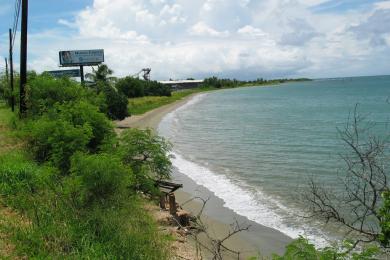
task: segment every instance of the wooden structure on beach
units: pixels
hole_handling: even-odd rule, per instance
[[[178,189],[183,187],[183,185],[165,181],[158,180],[155,185],[159,188],[162,193],[160,197],[160,208],[164,210],[167,210],[167,205],[168,203],[169,212],[177,221],[181,226],[188,226],[189,224],[190,217],[190,213],[184,210],[177,208],[179,207],[177,203],[176,204],[176,200],[174,192]]]

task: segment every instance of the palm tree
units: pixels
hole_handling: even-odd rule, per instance
[[[97,66],[99,67],[96,69],[95,69],[92,67],[93,72],[92,73],[88,73],[84,76],[88,79],[95,83],[95,84],[100,83],[109,84],[113,82],[116,78],[111,76],[113,74],[113,70],[109,69],[107,65],[106,64],[102,64]]]

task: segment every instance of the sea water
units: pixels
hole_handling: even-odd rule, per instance
[[[251,87],[223,90],[200,94],[181,107],[165,116],[159,126],[159,133],[173,143],[173,164],[175,168],[212,192],[224,201],[225,206],[255,222],[280,231],[293,238],[303,234],[318,246],[323,246],[333,239],[340,238],[340,232],[322,224],[316,219],[309,220],[303,217],[307,205],[300,200],[302,193],[306,190],[309,179],[313,178],[323,186],[333,189],[333,192],[342,192],[341,179],[346,167],[340,156],[348,151],[340,138],[339,130],[344,128],[356,106],[359,113],[375,124],[374,132],[382,137],[389,133],[387,125],[390,121],[390,76],[378,76],[316,80],[308,82],[298,82],[271,86]]]

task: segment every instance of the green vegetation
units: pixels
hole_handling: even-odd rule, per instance
[[[201,87],[197,88],[177,91],[172,92],[171,96],[166,96],[162,95],[158,96],[150,95],[144,95],[140,87],[133,87],[130,91],[134,91],[134,93],[126,94],[129,98],[129,103],[128,108],[129,114],[136,115],[140,115],[157,108],[174,102],[192,94],[202,92],[220,89],[242,87],[250,86],[271,85],[279,84],[288,82],[301,81],[307,81],[311,79],[285,79],[269,80],[259,79],[252,81],[243,81],[227,79],[220,79],[216,77],[212,77],[206,79]],[[141,82],[146,82],[140,80],[129,77],[124,81],[133,81],[138,83]],[[126,92],[125,88],[121,86],[120,80],[116,86],[121,90]],[[136,84],[132,85],[136,86]]]
[[[138,79],[129,76],[118,80],[115,85],[116,89],[124,94],[129,98],[133,98],[147,96],[167,96],[167,97],[171,96],[171,88],[156,81],[146,81]]]
[[[141,191],[151,198],[159,193],[153,185],[155,179],[170,177],[171,165],[167,153],[171,146],[163,139],[154,135],[151,131],[132,130],[126,131],[118,138],[113,130],[113,124],[107,119],[107,97],[104,92],[86,88],[68,78],[55,79],[45,75],[35,75],[29,78],[28,100],[29,108],[27,117],[19,121],[3,104],[0,109],[1,142],[11,147],[0,147],[0,195],[3,203],[14,210],[26,220],[22,222],[11,222],[7,225],[0,225],[0,232],[8,234],[9,239],[15,246],[15,255],[32,258],[113,259],[169,259],[170,237],[159,233],[153,220],[144,209],[145,199],[139,195]],[[24,143],[15,148],[12,143]]]
[[[165,105],[170,104],[183,98],[196,93],[213,90],[216,88],[209,88],[201,87],[203,88],[184,90],[180,91],[172,92],[172,95],[168,97],[164,96],[163,97],[159,96],[152,96],[137,98],[133,98],[129,99],[129,104],[128,108],[130,113],[134,115],[138,115],[143,114],[149,111]]]
[[[14,256],[40,259],[44,258],[55,259],[69,258],[76,259],[169,259],[170,236],[160,234],[155,223],[144,208],[147,199],[155,199],[159,193],[154,184],[156,179],[169,179],[172,167],[168,153],[171,148],[170,144],[149,130],[130,129],[117,136],[109,119],[123,119],[127,114],[127,96],[146,95],[150,96],[130,99],[129,110],[134,114],[141,114],[160,106],[171,103],[194,93],[216,89],[257,84],[273,84],[260,79],[254,82],[242,82],[213,78],[207,79],[203,88],[175,92],[160,98],[162,88],[158,86],[152,91],[151,83],[144,83],[143,90],[135,87],[138,81],[128,78],[118,81],[111,77],[112,71],[102,66],[89,76],[95,82],[89,88],[67,78],[55,79],[49,76],[30,73],[28,81],[28,115],[21,121],[2,102],[0,106],[0,197],[2,203],[16,211],[22,221],[12,221],[0,222],[0,235],[7,234],[9,239],[15,246]],[[273,255],[274,260],[307,259],[375,259],[379,253],[379,247],[388,248],[390,239],[390,191],[381,189],[382,202],[377,210],[380,221],[380,229],[374,237],[373,244],[365,247],[359,252],[353,251],[357,241],[348,241],[332,247],[317,249],[304,238],[300,238],[288,245],[283,256]],[[0,83],[0,95],[7,103],[11,95],[2,76]],[[368,156],[372,162],[372,152]]]
[[[350,241],[346,241],[340,245],[336,245],[332,247],[328,247],[321,249],[316,249],[314,245],[309,243],[307,239],[301,237],[291,242],[286,248],[286,253],[282,256],[274,255],[272,259],[275,260],[296,260],[300,259],[327,260],[333,259],[334,260],[344,260],[348,259],[359,260],[372,260],[377,259],[380,252],[378,247],[374,245],[367,246],[363,248],[360,252],[353,252],[354,247],[354,243]]]
[[[247,86],[252,86],[271,85],[280,84],[290,82],[294,82],[309,81],[311,80],[306,78],[290,79],[276,79],[268,80],[261,78],[255,80],[249,81],[245,81],[234,79],[220,79],[214,76],[215,77],[206,78],[203,85],[209,87],[213,87],[218,89],[223,88],[231,88]]]

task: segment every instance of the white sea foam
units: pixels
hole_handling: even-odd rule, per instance
[[[302,235],[306,237],[318,247],[323,247],[329,244],[325,235],[318,230],[309,226],[303,224],[298,227],[299,217],[292,210],[287,208],[274,199],[266,195],[258,189],[256,192],[250,192],[240,185],[235,183],[224,175],[216,174],[207,168],[185,159],[177,153],[172,154],[176,157],[172,159],[173,164],[179,171],[192,179],[199,185],[201,185],[213,192],[218,197],[224,201],[224,206],[231,209],[238,214],[246,217],[250,220],[254,221],[262,225],[278,230],[292,238],[296,238]]]
[[[305,219],[299,219],[297,212],[290,208],[283,205],[278,201],[262,192],[259,188],[255,189],[244,183],[228,177],[222,173],[218,173],[214,172],[208,168],[185,158],[177,152],[174,152],[172,162],[174,166],[183,174],[195,181],[198,185],[202,185],[224,201],[224,206],[232,210],[238,214],[246,217],[250,220],[265,226],[278,230],[290,237],[296,238],[302,235],[306,237],[318,247],[323,247],[329,244],[329,240],[327,236],[318,229],[312,226],[305,224]],[[164,117],[159,126],[159,133],[164,128],[174,132],[174,125],[178,123],[177,116],[180,111],[188,108],[201,101],[207,94],[202,94],[196,96],[184,105],[178,108]]]

